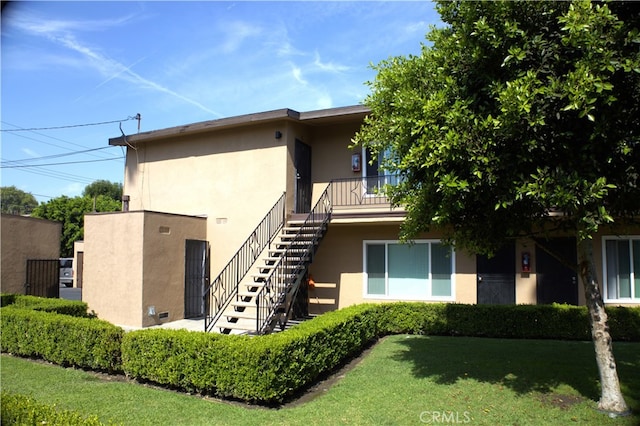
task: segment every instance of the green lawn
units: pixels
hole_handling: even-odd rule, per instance
[[[597,424],[636,425],[640,423],[640,343],[614,343],[618,369],[627,403],[635,410],[633,416],[613,420],[594,410],[599,393],[597,371],[591,342],[570,342],[412,336],[399,335],[385,338],[355,367],[334,384],[306,402],[272,409],[219,402],[119,380],[108,380],[83,371],[63,368],[2,355],[1,384],[4,390],[30,395],[40,402],[99,416],[105,423],[110,420],[128,425],[208,425],[213,424],[246,425],[287,424],[349,425],[462,424],[486,425]]]

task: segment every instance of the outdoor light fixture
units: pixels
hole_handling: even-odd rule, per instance
[[[282,132],[280,131],[275,131],[275,138],[277,139],[281,139],[282,135]]]

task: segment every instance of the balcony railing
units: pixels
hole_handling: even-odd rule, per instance
[[[380,176],[362,177],[338,179],[332,180],[330,188],[332,205],[336,207],[373,206],[388,206],[390,203],[384,192],[386,185],[394,185],[399,182],[400,177],[396,175],[384,175]]]
[[[284,225],[285,219],[286,194],[283,194],[243,244],[219,275],[206,290],[204,295],[205,305],[205,331],[209,331],[221,315],[231,299],[238,291],[238,285],[256,261],[261,253],[272,241],[274,237]]]
[[[282,327],[286,322],[292,304],[307,267],[312,261],[317,247],[325,232],[331,217],[332,206],[329,196],[329,185],[313,208],[284,253],[277,262],[271,276],[265,281],[264,286],[259,292],[256,298],[257,315],[256,320],[256,330],[260,335],[269,331],[276,321],[280,321]],[[290,293],[288,298],[286,293]]]

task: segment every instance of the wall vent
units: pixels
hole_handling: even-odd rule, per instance
[[[163,313],[159,313],[158,316],[159,319],[164,319],[168,318],[169,314],[168,312],[161,312]]]

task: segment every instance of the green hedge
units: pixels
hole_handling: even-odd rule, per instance
[[[560,304],[544,305],[479,305],[410,303],[400,302],[378,305],[377,309],[378,323],[382,334],[397,334],[401,333],[506,338],[534,339],[591,340],[591,331],[587,307]],[[618,341],[640,341],[640,307],[631,308],[610,306],[605,308],[609,318],[609,326],[612,339]]]
[[[15,294],[4,293],[0,293],[0,307],[2,307],[10,305],[14,303],[15,303],[15,299],[19,296]]]
[[[479,305],[411,303],[407,302],[358,305],[325,314],[282,333],[253,337],[164,329],[147,329],[126,333],[120,328],[94,318],[78,318],[17,307],[40,306],[28,300],[21,305],[17,303],[0,309],[2,332],[0,350],[22,356],[39,357],[58,364],[112,372],[123,372],[133,378],[179,389],[258,403],[276,404],[334,370],[380,336],[399,333],[532,339],[591,340],[587,308],[563,305]],[[607,307],[611,335],[614,340],[640,341],[640,308]]]
[[[253,402],[279,402],[297,390],[311,383],[321,374],[331,370],[349,357],[361,351],[363,347],[377,337],[376,317],[370,314],[371,306],[362,305],[328,313],[285,332],[259,337],[222,335],[209,333],[196,333],[179,330],[156,329],[130,332],[124,336],[122,350],[123,368],[128,376],[186,390],[245,400]]]
[[[74,411],[58,409],[54,406],[38,403],[32,398],[24,395],[14,394],[3,391],[0,394],[0,423],[4,425],[25,425],[80,426],[98,426],[103,425],[96,416],[85,417]]]
[[[93,318],[79,318],[53,313],[16,308],[9,306],[0,309],[2,332],[0,340],[0,347],[2,351],[21,356],[42,358],[51,362],[64,366],[71,366],[109,372],[121,372],[121,342],[124,332],[121,328],[104,321]]]
[[[25,295],[2,294],[1,306],[11,306],[17,308],[22,308],[47,312],[51,312],[78,317],[90,317],[94,315],[88,313],[88,307],[85,302],[68,300],[55,298],[47,298]]]

